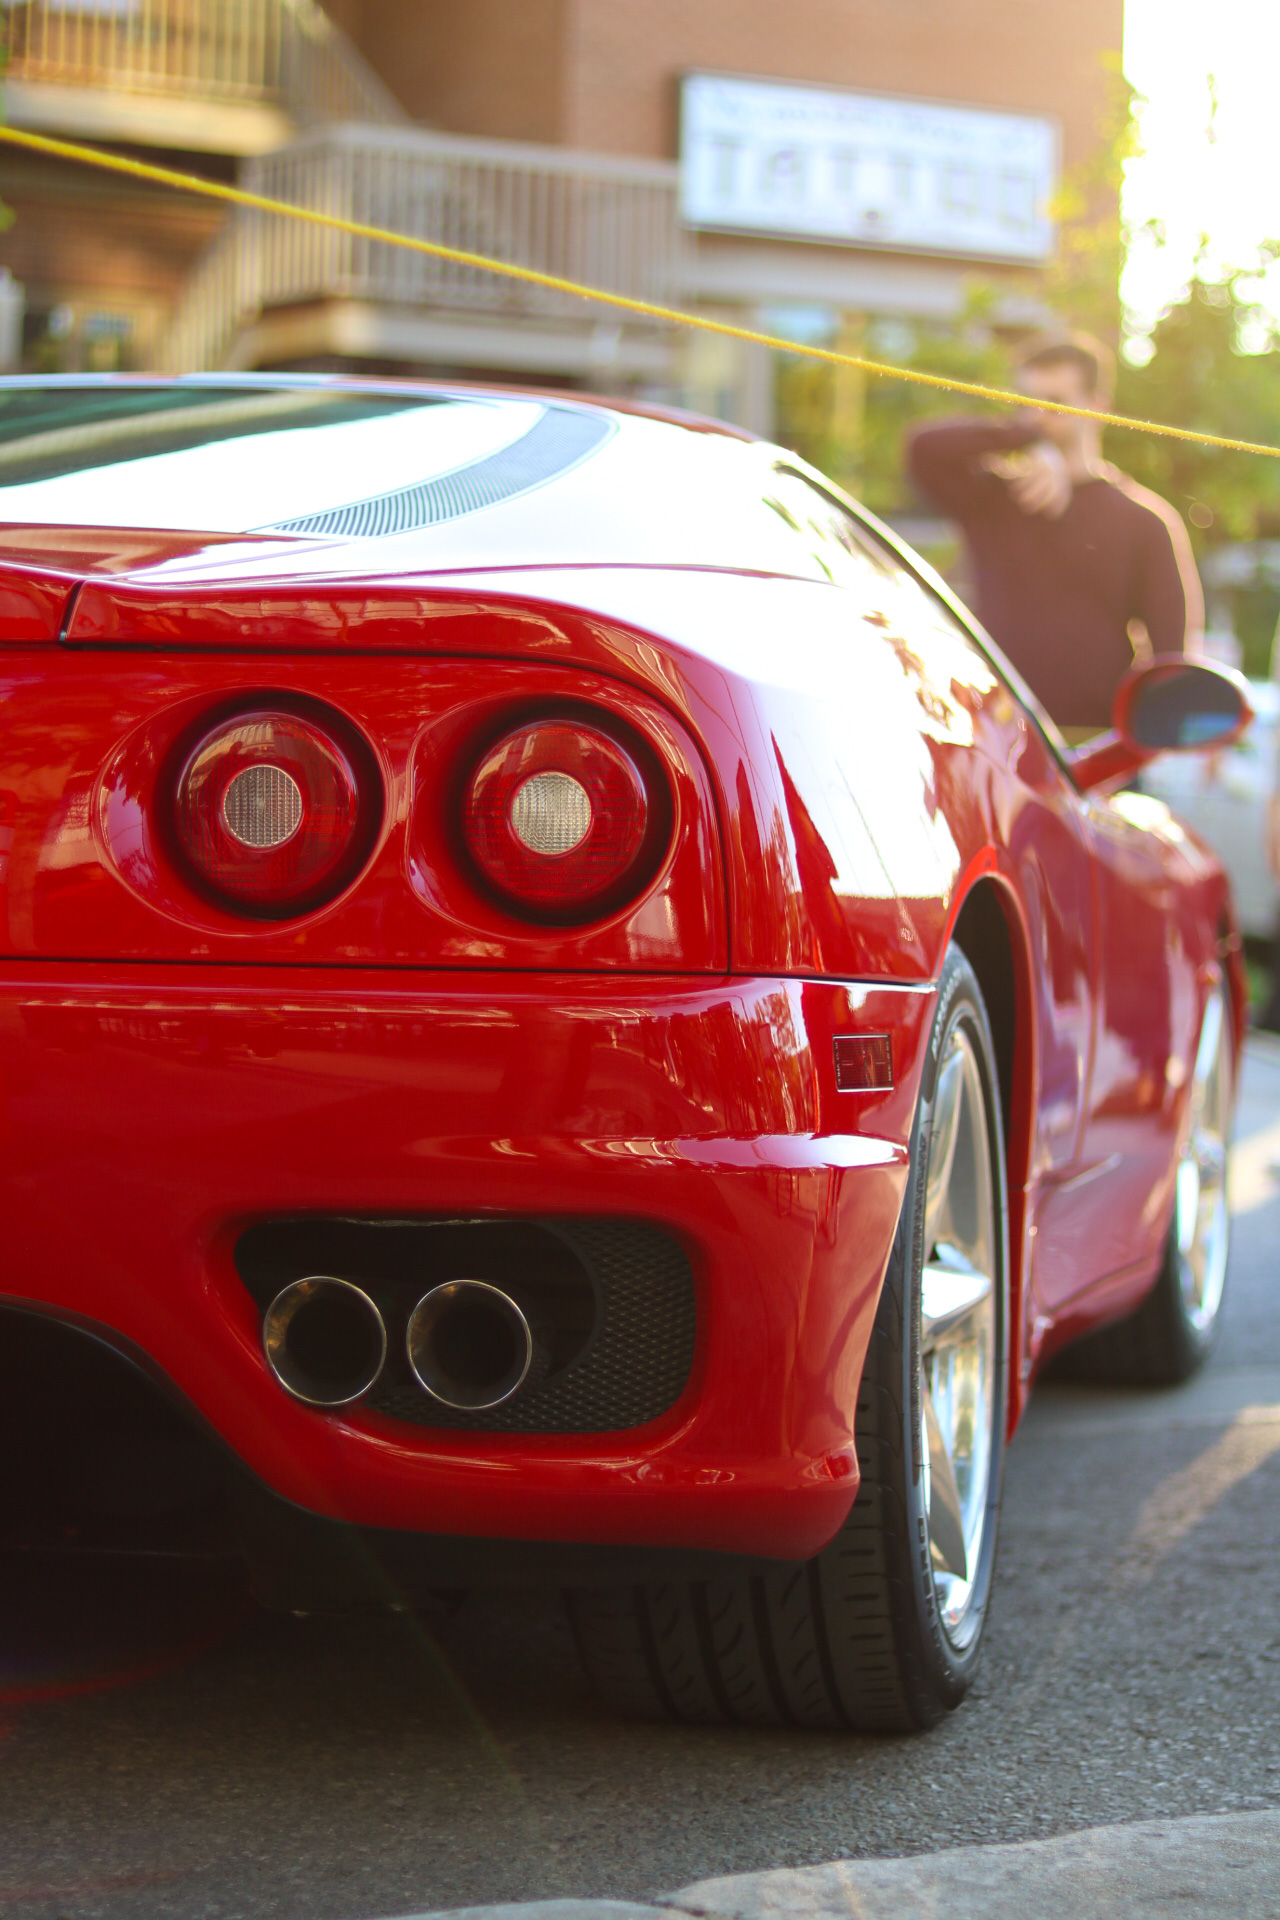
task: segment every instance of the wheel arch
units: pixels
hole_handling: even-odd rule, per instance
[[[1028,1185],[1034,1133],[1035,1097],[1035,1041],[1031,957],[1024,925],[1013,893],[1003,879],[987,873],[978,877],[965,896],[953,924],[952,937],[973,968],[986,1005],[995,1049],[1004,1130],[1009,1233],[1008,1428],[1010,1436],[1020,1419],[1025,1399],[1023,1364],[1027,1342],[1026,1311],[1028,1280]]]
[[[1233,1024],[1233,1070],[1238,1085],[1244,1041],[1248,1027],[1248,985],[1243,956],[1243,939],[1236,920],[1231,899],[1227,893],[1219,910],[1217,937],[1214,952],[1221,968]]]

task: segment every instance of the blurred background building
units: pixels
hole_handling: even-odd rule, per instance
[[[1121,166],[1134,141],[1133,100],[1120,72],[1125,0],[523,0],[50,0],[0,0],[3,117],[12,125],[65,136],[663,304],[698,309],[796,342],[832,344],[929,371],[1006,385],[1014,347],[1030,328],[1066,322],[1120,338],[1118,283],[1130,236],[1118,218]],[[465,269],[0,146],[0,370],[337,370],[525,382],[687,405],[795,446],[893,521],[964,589],[955,530],[922,512],[902,475],[901,438],[916,417],[955,406],[953,397],[725,339],[660,326]],[[1119,410],[1280,443],[1279,321],[1260,322],[1259,277],[1279,243],[1252,269],[1196,267],[1190,283],[1120,359]],[[1203,570],[1214,650],[1264,677],[1280,607],[1280,464],[1129,435],[1109,436],[1108,452],[1185,514]],[[1258,727],[1210,768],[1169,763],[1167,793],[1233,860],[1246,932],[1264,937],[1275,913],[1259,827],[1272,778],[1280,696],[1257,680]]]
[[[903,329],[958,322],[981,280],[985,325],[1017,330],[1042,316],[1055,242],[1052,213],[1060,179],[1086,165],[1107,109],[1106,56],[1121,46],[1123,0],[804,0],[645,0],[328,0],[144,0],[7,0],[0,18],[7,44],[3,113],[11,124],[109,145],[293,200],[671,304],[692,305],[791,337],[902,346]],[[7,149],[0,153],[0,192],[15,218],[0,242],[0,347],[32,368],[344,368],[534,381],[685,403],[756,429],[831,441],[835,464],[856,469],[861,401],[856,382],[777,365],[761,349],[676,332],[411,255]]]

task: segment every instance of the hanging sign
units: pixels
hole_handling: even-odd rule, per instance
[[[681,210],[686,226],[1013,261],[1042,262],[1052,254],[1054,231],[1049,211],[1058,178],[1059,126],[1049,118],[812,87],[694,73],[683,81],[681,125]]]

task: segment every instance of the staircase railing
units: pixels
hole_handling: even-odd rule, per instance
[[[632,296],[669,303],[679,295],[683,261],[674,165],[401,129],[346,125],[324,128],[250,164],[244,180],[252,190],[302,206],[327,209],[353,221],[419,236]],[[179,304],[160,354],[160,365],[172,370],[198,370],[222,365],[239,330],[269,308],[337,298],[529,317],[582,317],[593,312],[578,299],[344,233],[250,211],[238,211],[198,267]]]
[[[6,81],[230,102],[279,103],[301,127],[336,120],[402,123],[407,116],[380,79],[313,0],[79,0],[24,0],[4,7],[0,22],[0,40]]]

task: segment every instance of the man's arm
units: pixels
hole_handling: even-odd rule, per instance
[[[962,419],[921,426],[908,435],[906,453],[908,472],[922,494],[936,508],[961,522],[997,493],[1004,493],[1004,483],[981,465],[986,455],[1015,452],[1031,445],[1037,438],[1037,427],[1021,420],[1005,421]]]
[[[1187,531],[1177,511],[1160,497],[1135,487],[1131,493],[1147,509],[1137,579],[1137,602],[1132,613],[1145,624],[1153,654],[1201,654],[1205,615],[1203,594]]]

